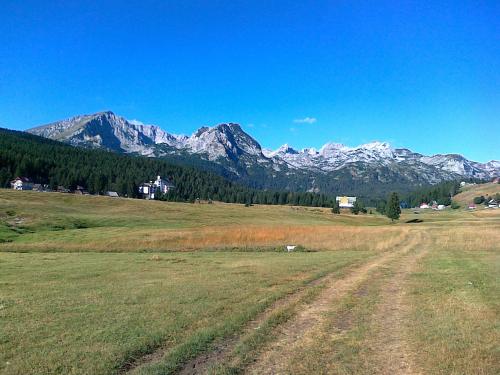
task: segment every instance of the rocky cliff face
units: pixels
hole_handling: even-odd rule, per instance
[[[318,150],[311,148],[296,150],[286,144],[274,151],[262,149],[259,143],[248,134],[237,124],[222,124],[212,127],[202,127],[190,136],[171,134],[154,125],[146,125],[136,121],[130,121],[111,112],[101,112],[95,114],[78,116],[28,130],[31,133],[78,146],[106,149],[119,152],[159,157],[175,157],[179,160],[194,158],[218,165],[219,170],[225,170],[236,179],[255,187],[296,189],[315,191],[326,191],[331,181],[335,181],[339,184],[346,180],[356,183],[399,184],[425,184],[460,178],[472,178],[489,179],[500,175],[500,162],[477,163],[456,154],[425,156],[407,149],[394,149],[388,142],[374,142],[351,148],[338,143],[328,143]]]

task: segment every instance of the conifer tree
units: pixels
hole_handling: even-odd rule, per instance
[[[338,202],[335,200],[333,204],[332,211],[333,214],[340,214],[340,208]]]
[[[363,203],[362,204],[361,200],[357,199],[354,203],[352,208],[351,206],[351,213],[357,215],[361,212],[366,214],[366,210]]]
[[[399,219],[401,213],[400,204],[399,198],[397,193],[393,192],[390,196],[385,210],[386,216],[390,218],[392,222]]]

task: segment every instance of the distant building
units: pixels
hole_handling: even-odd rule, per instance
[[[61,185],[57,186],[57,192],[62,193],[70,193],[70,190],[67,188]]]
[[[11,181],[11,188],[15,190],[32,190],[33,188],[33,183],[29,178],[25,177],[17,177],[17,178]]]
[[[336,201],[338,202],[340,208],[352,208],[357,198],[355,197],[341,196],[339,197],[340,196],[336,197]]]
[[[116,198],[120,196],[119,195],[117,192],[112,191],[108,191],[107,193],[106,191],[106,195],[110,197]]]
[[[472,210],[476,209],[476,205],[474,203],[470,203],[468,206],[469,211],[470,210]]]
[[[499,207],[499,203],[494,199],[492,199],[487,202],[487,206],[490,208],[497,208]]]
[[[420,206],[421,209],[429,209],[430,207],[428,203],[422,203]]]
[[[144,183],[139,186],[139,192],[143,198],[148,199],[155,199],[155,193],[158,191],[163,194],[167,193],[175,187],[169,180],[165,180],[160,177],[162,176],[157,176],[157,179],[148,183]]]
[[[440,210],[444,210],[445,209],[445,205],[441,204],[437,206],[437,209]]]
[[[89,195],[88,191],[82,186],[78,185],[77,186],[75,190],[74,189],[74,194],[81,195]]]
[[[465,187],[472,186],[476,185],[476,183],[471,183],[463,181],[460,184],[461,187]]]

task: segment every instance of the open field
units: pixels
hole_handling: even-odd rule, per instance
[[[488,183],[484,184],[481,184],[469,186],[462,188],[462,191],[454,197],[454,200],[461,204],[464,207],[468,204],[473,202],[473,198],[479,196],[493,196],[498,193],[500,193],[500,184],[494,183]]]
[[[378,214],[356,216],[348,214],[332,215],[330,209],[324,208],[256,205],[251,207],[241,205],[217,203],[211,205],[174,203],[52,193],[20,192],[0,189],[0,251],[53,251],[57,252],[108,251],[116,252],[159,251],[180,251],[216,249],[267,250],[291,242],[315,250],[368,249],[374,245],[365,240],[367,236],[389,241],[401,230],[397,225],[388,225],[390,220]],[[463,212],[459,210],[449,210],[442,212],[427,210],[416,216],[411,210],[404,210],[400,223],[417,218],[425,221],[419,226],[449,226],[450,221],[457,225],[472,226],[498,223],[498,215],[491,211]]]
[[[406,209],[396,225],[380,215],[332,215],[329,209],[218,204],[185,204],[0,190],[0,374],[201,374],[267,373],[400,374],[496,374],[500,372],[500,210],[425,212],[416,214]],[[290,243],[302,245],[306,251],[285,254],[283,246]],[[404,223],[416,217],[424,221],[415,225]]]

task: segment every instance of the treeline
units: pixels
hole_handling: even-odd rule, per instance
[[[447,205],[451,205],[452,201],[452,197],[457,194],[460,190],[460,181],[446,181],[430,187],[421,188],[405,195],[402,199],[403,204],[404,202],[409,207],[414,207],[419,205],[422,203],[430,203],[434,201],[438,204]]]
[[[437,204],[449,205],[453,205],[452,197],[460,191],[460,181],[446,181],[435,185],[423,187],[421,187],[409,193],[403,194],[399,202],[401,208],[407,208],[416,207],[423,203],[431,203],[436,200]],[[380,199],[375,202],[376,209],[379,213],[386,214],[389,198],[387,199]]]
[[[199,195],[200,199],[209,200],[215,200],[230,203],[255,204],[282,205],[313,206],[311,207],[333,207],[335,199],[322,194],[298,192],[284,192],[256,190],[245,189],[244,191],[234,192],[222,196],[217,193],[205,195]],[[157,195],[159,200],[173,201],[186,200],[191,202],[195,200],[192,195],[189,199],[184,199],[178,195],[177,189],[175,189],[164,195]]]
[[[176,165],[160,159],[123,155],[101,150],[92,150],[74,147],[22,132],[0,129],[0,187],[9,187],[10,181],[16,177],[30,177],[35,183],[47,184],[53,189],[62,186],[71,190],[75,189],[78,185],[82,186],[92,194],[101,194],[107,191],[117,191],[121,196],[138,197],[138,188],[141,183],[150,181],[158,175],[171,179],[176,187],[166,195],[160,198],[171,201],[193,201],[197,199],[248,204],[288,204],[310,206],[332,207],[335,199],[326,195],[304,192],[300,193],[269,191],[262,191],[241,186],[213,173],[198,170],[191,167]]]

